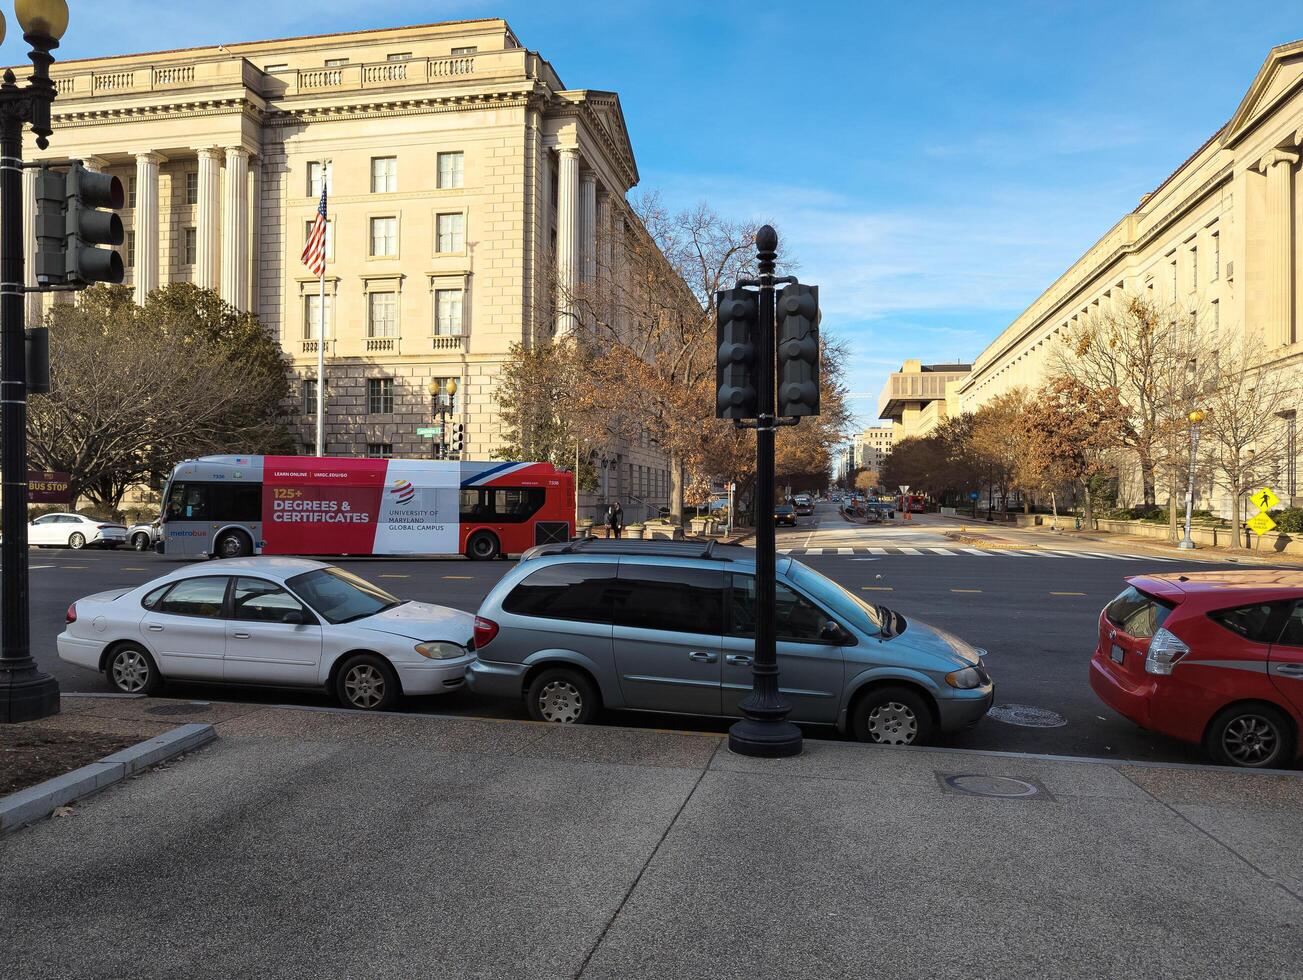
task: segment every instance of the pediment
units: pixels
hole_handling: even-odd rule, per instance
[[[1273,48],[1224,131],[1224,145],[1232,145],[1263,116],[1272,112],[1281,101],[1303,85],[1303,40]]]

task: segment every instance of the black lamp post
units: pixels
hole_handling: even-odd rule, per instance
[[[59,712],[59,688],[54,678],[38,670],[30,652],[27,511],[28,506],[26,428],[26,341],[23,306],[24,262],[22,187],[24,125],[30,125],[39,148],[46,149],[51,131],[51,105],[57,93],[48,71],[54,60],[50,54],[68,27],[67,0],[16,0],[16,14],[29,46],[33,69],[27,85],[20,87],[13,70],[6,70],[0,86],[0,481],[0,529],[4,534],[0,546],[0,722],[19,722],[53,715]],[[4,19],[0,14],[0,42],[4,35]]]

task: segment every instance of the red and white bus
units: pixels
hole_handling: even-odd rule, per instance
[[[899,510],[905,513],[923,513],[925,509],[925,498],[920,495],[912,495],[899,495],[897,499],[897,505]]]
[[[461,555],[480,560],[520,553],[535,545],[568,540],[573,536],[574,475],[545,463],[524,463],[284,456],[212,456],[178,463],[168,480],[161,517],[159,552],[182,557],[235,557],[245,555]]]

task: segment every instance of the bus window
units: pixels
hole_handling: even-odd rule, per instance
[[[173,483],[167,506],[168,521],[255,522],[261,521],[261,484],[216,482]]]
[[[547,492],[542,488],[465,488],[460,493],[460,520],[464,523],[522,523],[529,520],[544,506]]]

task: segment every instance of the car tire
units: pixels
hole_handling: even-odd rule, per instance
[[[375,654],[360,654],[349,658],[337,672],[335,682],[335,694],[345,707],[361,710],[379,711],[393,709],[401,692],[397,675],[387,660]]]
[[[1297,734],[1289,717],[1281,710],[1269,704],[1258,702],[1231,705],[1218,714],[1209,725],[1205,738],[1205,749],[1214,761],[1222,765],[1250,768],[1282,768],[1291,764],[1294,758]]]
[[[110,685],[119,693],[152,696],[162,687],[163,680],[150,654],[142,647],[133,643],[126,643],[117,647],[109,656],[105,665],[105,675]]]
[[[220,534],[214,545],[214,556],[221,559],[247,557],[253,554],[253,545],[248,535],[240,531],[228,531]]]
[[[585,673],[569,668],[553,668],[541,671],[531,682],[525,696],[527,710],[532,720],[560,724],[588,724],[594,721],[600,709],[600,695],[593,683]]]
[[[68,547],[74,550],[80,550],[84,548],[86,544],[86,538],[81,532],[73,532],[68,539]]]
[[[148,550],[150,545],[149,536],[144,533],[138,533],[132,537],[131,544],[134,551],[141,552]]]
[[[883,686],[872,690],[858,699],[851,713],[851,730],[857,740],[871,744],[894,745],[926,745],[932,741],[935,727],[932,712],[924,696],[907,687],[899,686]]]
[[[501,553],[500,544],[497,537],[490,532],[480,531],[473,534],[467,542],[466,557],[472,560],[483,561],[493,560]]]

